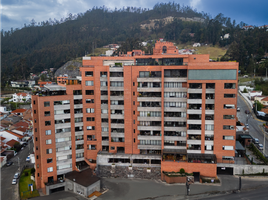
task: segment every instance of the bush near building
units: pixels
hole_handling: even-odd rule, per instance
[[[31,179],[31,169],[26,169],[22,172],[19,183],[19,188],[21,199],[26,199],[34,197],[36,197],[40,196],[38,190],[36,190],[35,182],[32,180]],[[33,184],[33,189],[32,193],[28,185],[30,184]]]

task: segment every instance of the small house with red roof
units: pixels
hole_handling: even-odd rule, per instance
[[[250,91],[249,94],[250,100],[253,100],[255,96],[262,96],[262,91]]]
[[[24,136],[9,130],[4,130],[6,131],[0,131],[0,135],[5,138],[7,139],[4,141],[8,141],[13,139],[19,142],[21,142]]]
[[[268,106],[268,97],[264,97],[266,98],[261,99],[261,101],[260,101],[263,105]]]
[[[24,109],[17,109],[11,112],[11,113],[21,116],[25,115],[23,114],[28,110]]]
[[[13,94],[13,102],[19,102],[30,101],[31,99],[31,95],[29,93],[25,93],[21,92],[23,93],[17,93]]]

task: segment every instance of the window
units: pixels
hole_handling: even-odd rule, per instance
[[[95,126],[87,126],[87,130],[95,130]]]
[[[133,111],[133,115],[135,115],[135,111]]]
[[[93,86],[94,84],[94,82],[92,81],[85,81],[85,85],[88,86]]]
[[[73,90],[73,95],[82,95],[82,90]]]
[[[35,100],[33,102],[35,105]]]
[[[36,124],[36,119],[34,120],[35,122]]]
[[[135,137],[134,139],[134,144],[135,142]]]
[[[51,125],[51,121],[45,121],[45,126],[50,126]]]
[[[94,99],[86,99],[86,103],[94,103]]]
[[[110,84],[111,87],[124,87],[124,82],[118,81],[111,81]]]
[[[235,94],[224,94],[224,98],[235,98],[236,97]]]
[[[51,154],[52,153],[52,149],[46,149],[46,154]]]
[[[223,125],[223,129],[226,130],[234,130],[234,126],[228,125]]]
[[[85,74],[85,76],[93,76],[93,71],[86,71]]]
[[[44,116],[50,116],[50,111],[45,111],[44,114]]]
[[[224,109],[235,109],[235,105],[233,104],[224,104]]]
[[[111,150],[115,150],[115,147],[111,146]]]
[[[101,95],[108,95],[108,91],[101,91]]]
[[[94,113],[94,108],[87,108],[86,111],[86,113]]]
[[[37,132],[37,128],[35,128],[35,132]]]
[[[49,140],[46,140],[46,144],[52,144],[52,140],[51,139],[47,139]]]
[[[39,174],[38,172],[38,176],[39,178]]]
[[[135,105],[135,101],[133,101],[133,105]]]
[[[87,117],[87,121],[95,121],[95,118],[93,117]]]
[[[107,77],[107,72],[100,72],[100,77]]]
[[[108,127],[102,127],[102,132],[108,132]]]
[[[236,84],[234,83],[224,83],[224,89],[235,89],[236,88]]]
[[[223,136],[223,140],[234,140],[234,136]]]
[[[54,105],[69,105],[70,104],[70,100],[64,100],[60,101],[54,101]]]
[[[38,150],[38,146],[36,146],[36,150]]]
[[[135,86],[135,82],[133,82],[133,86]]]
[[[39,159],[39,156],[37,154],[36,159]]]
[[[107,114],[108,112],[108,110],[106,109],[101,109],[101,113],[103,114]]]
[[[135,134],[135,129],[133,131]]]
[[[44,102],[44,107],[49,107],[50,106],[50,102]]]
[[[180,82],[165,82],[164,85],[165,88],[181,88],[182,87],[182,83]]]
[[[67,168],[71,168],[72,166],[72,164],[67,164],[63,165],[57,166],[57,170],[66,169]]]
[[[214,125],[208,124],[205,125],[205,130],[214,130]]]
[[[94,95],[94,90],[86,90],[85,93],[86,91],[86,95]]]
[[[135,92],[133,92],[133,96],[135,96]]]
[[[101,81],[100,84],[101,87],[104,87],[108,86],[108,85],[107,81]]]
[[[54,115],[68,114],[70,113],[70,109],[66,109],[68,110],[54,110]]]
[[[49,167],[48,169],[47,167],[47,172],[53,172],[53,167]]]
[[[52,163],[53,159],[52,158],[48,158],[47,161],[47,163]]]
[[[223,150],[233,150],[233,146],[223,146]]]
[[[223,119],[235,119],[235,116],[233,115],[223,115]]]
[[[34,110],[34,114],[36,114],[36,110]]]
[[[56,138],[56,143],[64,142],[67,141],[71,141],[71,137],[66,137],[64,138]]]

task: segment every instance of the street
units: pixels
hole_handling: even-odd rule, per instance
[[[261,125],[262,126],[264,122],[259,121],[256,117],[256,119],[254,119],[254,113],[252,112],[249,115],[245,114],[245,110],[253,111],[252,110],[246,103],[243,98],[239,95],[238,94],[237,103],[237,108],[238,106],[240,108],[240,112],[237,112],[237,116],[239,121],[245,124],[247,123],[247,119],[248,119],[249,129],[249,133],[252,137],[257,138],[258,138],[260,143],[264,145],[264,136],[262,131],[259,126]],[[266,134],[265,147],[264,146],[266,155],[268,154],[268,141],[267,137],[268,137]]]
[[[23,166],[28,164],[27,162],[26,164],[26,159],[29,154],[29,152],[33,153],[33,141],[31,140],[25,148],[19,152],[17,152],[19,153],[8,161],[13,161],[13,165],[9,166],[3,166],[1,169],[1,199],[4,200],[18,200],[19,198],[19,183],[18,181],[16,185],[12,185],[11,183],[15,173],[18,172],[19,168],[18,161],[20,164],[20,165],[21,170]]]

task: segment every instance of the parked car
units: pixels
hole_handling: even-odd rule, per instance
[[[259,142],[260,141],[256,138],[253,138],[253,143],[258,144]]]
[[[30,157],[29,155],[26,159],[26,162],[30,162]]]
[[[14,163],[10,161],[8,162],[7,163],[7,164],[5,165],[10,166]]]
[[[240,108],[238,106],[237,109],[238,113],[240,110]]]
[[[15,172],[14,179],[18,179],[19,177],[19,173],[17,172],[16,174]]]
[[[262,144],[258,144],[258,148],[259,150],[263,150],[263,145]]]
[[[249,114],[251,112],[249,110],[245,110],[245,114]]]
[[[12,181],[12,185],[16,185],[17,183],[17,179],[13,179]]]

